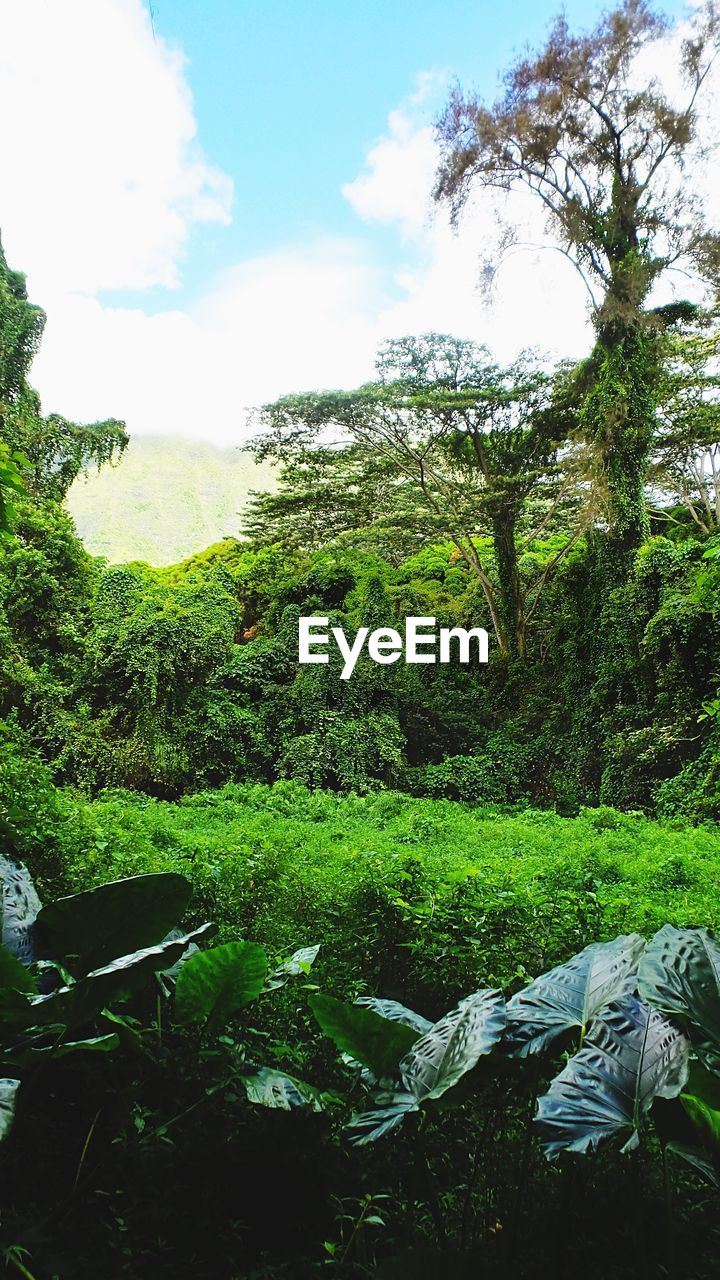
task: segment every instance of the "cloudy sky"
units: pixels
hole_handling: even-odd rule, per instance
[[[30,294],[49,314],[45,339],[32,373],[46,409],[80,420],[122,416],[133,433],[183,434],[227,444],[243,440],[246,407],[294,390],[354,385],[371,375],[373,354],[381,338],[433,329],[485,340],[501,360],[530,345],[549,355],[579,356],[590,341],[584,289],[564,259],[541,245],[544,231],[523,204],[512,211],[526,220],[526,249],[515,251],[502,268],[492,304],[478,291],[478,261],[495,235],[496,209],[480,203],[455,236],[427,200],[436,159],[432,125],[454,77],[491,97],[512,54],[542,38],[558,0],[442,0],[152,0],[0,0],[0,119],[4,121],[0,193],[0,229],[9,264],[26,272]],[[564,0],[571,24],[589,25],[602,6],[589,0]],[[661,6],[673,17],[685,10],[679,0]]]

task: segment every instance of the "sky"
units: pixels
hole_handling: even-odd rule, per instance
[[[541,41],[558,9],[557,0],[344,0],[6,0],[0,0],[0,118],[5,122],[0,180],[0,232],[9,264],[27,274],[30,297],[47,311],[45,338],[31,375],[46,409],[80,421],[122,417],[132,433],[188,436],[223,444],[242,443],[249,431],[248,408],[293,391],[356,385],[372,376],[374,352],[383,338],[437,330],[485,342],[499,361],[511,360],[524,347],[536,348],[542,359],[583,356],[592,341],[585,290],[571,266],[549,247],[538,212],[520,202],[512,210],[525,224],[525,247],[502,264],[491,300],[479,288],[479,263],[496,236],[496,209],[488,196],[454,232],[428,198],[438,155],[433,125],[455,79],[491,100],[515,54]],[[571,26],[591,26],[603,6],[589,0],[564,0]],[[687,13],[681,0],[666,0],[660,8],[672,18]]]

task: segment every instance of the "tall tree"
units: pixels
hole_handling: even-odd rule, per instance
[[[0,486],[18,488],[17,466],[21,463],[24,485],[33,496],[62,502],[71,483],[79,473],[93,463],[99,466],[121,454],[128,442],[124,425],[114,419],[87,425],[74,424],[55,414],[43,418],[39,398],[27,382],[30,366],[41,340],[45,324],[45,312],[29,302],[24,275],[9,268],[0,242],[0,439],[6,447],[0,453],[5,475],[0,470]]]
[[[653,432],[658,370],[657,335],[669,317],[648,307],[651,288],[672,268],[692,269],[716,289],[720,280],[720,237],[706,225],[703,212],[682,169],[691,154],[699,152],[697,107],[716,54],[720,24],[712,2],[697,11],[692,29],[679,44],[677,56],[685,87],[683,102],[673,103],[651,71],[657,41],[669,34],[667,25],[644,0],[625,0],[586,34],[573,36],[564,17],[558,18],[543,49],[519,60],[506,74],[504,94],[490,107],[459,88],[454,91],[438,126],[442,152],[434,195],[458,217],[470,193],[479,188],[530,189],[547,211],[548,222],[563,251],[581,272],[594,298],[595,349],[585,371],[584,429],[597,446],[607,492],[611,573],[624,574],[634,549],[648,532],[644,492]]]
[[[9,531],[13,495],[23,491],[21,467],[24,461],[14,442],[12,447],[8,440],[10,421],[23,390],[27,371],[39,344],[45,321],[44,312],[29,304],[24,275],[9,270],[0,240],[0,534]]]
[[[292,456],[311,461],[317,447],[352,447],[376,467],[378,461],[396,477],[397,487],[386,490],[391,502],[408,502],[408,486],[414,491],[416,507],[424,524],[452,539],[482,588],[501,651],[509,656],[525,656],[527,627],[546,581],[579,534],[580,526],[576,518],[580,485],[570,464],[573,451],[568,450],[561,465],[560,451],[570,423],[570,411],[556,400],[552,378],[521,360],[507,370],[496,366],[483,346],[444,335],[432,334],[387,341],[381,348],[377,362],[377,380],[354,391],[287,396],[261,411],[265,432],[255,443],[259,456],[285,460]],[[561,520],[567,505],[575,507],[551,557],[528,577],[521,572],[519,557],[556,513]]]

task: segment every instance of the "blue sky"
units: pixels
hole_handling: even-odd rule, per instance
[[[539,207],[513,206],[526,246],[503,262],[495,295],[489,301],[478,289],[480,254],[494,252],[499,212],[487,195],[454,235],[442,210],[431,216],[430,191],[438,153],[432,126],[453,78],[491,98],[514,55],[541,42],[558,8],[554,0],[517,0],[511,5],[432,0],[152,0],[110,0],[2,0],[0,7],[0,118],[14,120],[4,138],[0,185],[0,227],[9,262],[27,273],[30,296],[47,309],[48,327],[32,373],[46,408],[83,422],[117,415],[136,433],[184,434],[225,443],[243,441],[250,430],[247,409],[290,391],[353,386],[372,375],[374,353],[382,338],[437,329],[486,342],[501,361],[530,346],[543,360],[582,356],[592,340],[585,293],[572,268],[551,249]],[[568,0],[564,8],[572,28],[592,25],[602,7],[587,0]],[[669,42],[658,51],[658,74],[673,80],[678,46]],[[680,0],[665,0],[669,17],[686,11]]]
[[[291,238],[300,241],[318,233],[354,234],[358,218],[340,190],[360,169],[367,151],[385,129],[388,113],[413,92],[419,73],[435,72],[492,96],[499,89],[501,73],[518,51],[541,40],[561,6],[554,0],[515,0],[493,4],[483,0],[181,0],[153,0],[151,7],[155,32],[184,50],[202,146],[210,158],[235,179],[236,195],[230,227],[197,230],[184,269],[184,285],[191,293],[207,273],[236,258],[266,252]],[[566,0],[563,8],[571,25],[590,26],[607,5],[586,0]],[[390,262],[397,251],[397,230],[374,227],[371,233],[377,250]],[[441,89],[425,105],[431,120],[445,97]],[[661,9],[671,17],[684,9],[680,0],[666,0]]]

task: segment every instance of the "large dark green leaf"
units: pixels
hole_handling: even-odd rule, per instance
[[[656,1097],[673,1098],[680,1093],[688,1077],[689,1044],[682,1032],[661,1014],[636,997],[629,997],[621,1004],[612,1004],[595,1020],[582,1048],[567,1064],[538,1103],[535,1120],[539,1130],[540,1142],[548,1159],[553,1160],[563,1151],[589,1152],[619,1133],[630,1131],[623,1150],[632,1150],[638,1143],[640,1122]]]
[[[215,927],[211,925],[205,925],[190,933],[118,958],[108,965],[92,971],[74,983],[60,988],[51,994],[37,997],[31,1001],[32,1015],[38,1023],[64,1023],[69,1026],[79,1026],[91,1020],[112,1002],[128,998],[143,987],[152,975],[172,965],[196,939],[207,936]]]
[[[409,1113],[418,1111],[423,1102],[440,1098],[456,1085],[477,1063],[480,1057],[490,1053],[501,1038],[505,1027],[505,1004],[500,992],[491,990],[474,993],[417,1038],[395,1069],[400,1081],[395,1089],[377,1091],[372,1096],[373,1106],[364,1112],[353,1115],[347,1127],[354,1145],[364,1145],[376,1141],[399,1126]],[[410,1029],[418,1033],[415,1024]],[[410,1013],[399,1005],[404,1014]],[[390,1075],[389,1071],[375,1074]]]
[[[37,989],[36,980],[26,967],[10,952],[4,946],[0,946],[0,991],[13,991],[25,993],[35,993]]]
[[[296,1108],[319,1112],[323,1110],[320,1092],[306,1083],[277,1070],[267,1067],[262,1067],[257,1072],[241,1078],[249,1101],[274,1109],[290,1110]]]
[[[42,907],[30,875],[25,867],[0,856],[0,878],[2,882],[2,944],[22,965],[29,965],[35,957],[33,928],[36,917]]]
[[[720,1077],[702,1066],[699,1062],[692,1062],[688,1080],[680,1098],[680,1102],[695,1128],[702,1143],[711,1150],[720,1153]]]
[[[206,1020],[209,1029],[222,1026],[239,1010],[258,995],[263,988],[268,966],[267,957],[262,947],[255,943],[240,941],[228,943],[194,955],[183,965],[177,978],[175,1010],[179,1023]]]
[[[438,1098],[457,1083],[463,1075],[476,1065],[480,1057],[489,1054],[500,1039],[506,1026],[505,1002],[500,991],[488,990],[475,993],[465,998],[452,1010],[430,1028],[413,1046],[400,1063],[400,1076],[404,1090],[416,1097],[419,1102]]]
[[[88,1037],[80,1040],[61,1040],[62,1029],[43,1028],[43,1035],[35,1034],[7,1052],[4,1059],[14,1068],[21,1070],[35,1065],[47,1059],[56,1059],[80,1052],[111,1052],[119,1046],[121,1037],[116,1033]]]
[[[508,1024],[505,1043],[511,1054],[520,1058],[546,1050],[556,1038],[574,1028],[578,1028],[582,1037],[594,1017],[611,1002],[620,1001],[635,990],[638,960],[645,946],[645,941],[639,934],[617,937],[613,942],[592,944],[563,964],[534,980],[529,986],[512,997],[507,1006]]]
[[[174,873],[152,873],[111,882],[84,892],[57,900],[39,910],[34,931],[38,954],[55,959],[76,957],[76,963],[67,965],[74,972],[85,973],[104,966],[113,959],[160,943],[185,912],[190,898],[191,886],[184,876]]]
[[[15,1039],[19,1030],[27,1026],[31,1023],[32,1006],[29,997],[23,993],[10,989],[0,990],[0,1042],[6,1043]]]
[[[0,1142],[7,1136],[13,1121],[15,1108],[15,1100],[20,1081],[16,1079],[6,1078],[0,1078]]]
[[[416,1094],[398,1090],[392,1091],[380,1091],[373,1094],[374,1106],[363,1112],[353,1114],[346,1127],[353,1145],[360,1146],[367,1145],[380,1139],[398,1127],[409,1113],[416,1112],[420,1109]]]
[[[353,1002],[357,1006],[370,1009],[389,1021],[395,1021],[412,1028],[422,1035],[431,1029],[433,1023],[394,1000],[368,996],[358,998]],[[345,1052],[342,1060],[350,1067],[361,1068],[360,1079],[367,1087],[371,1087],[378,1082],[378,1078],[368,1067],[363,1065]]]
[[[354,1003],[359,1006],[371,1009],[382,1017],[392,1021],[396,1021],[415,1029],[422,1035],[429,1031],[433,1024],[427,1019],[395,1000],[367,996],[358,998]]]
[[[309,998],[310,1007],[321,1028],[335,1043],[340,1050],[356,1062],[369,1067],[377,1079],[397,1075],[399,1061],[419,1037],[418,1031],[399,1022],[386,1019],[371,1009],[348,1004],[322,993],[316,993]]]
[[[720,946],[714,934],[708,929],[678,929],[671,925],[666,925],[658,931],[650,942],[639,966],[638,981],[640,994],[654,1007],[681,1019],[689,1034],[698,1055],[706,1066],[716,1072],[720,1072]]]
[[[678,1142],[669,1142],[665,1150],[678,1156],[683,1162],[687,1164],[715,1189],[720,1188],[720,1179],[717,1172],[708,1159],[708,1154],[705,1149],[688,1145]]]

